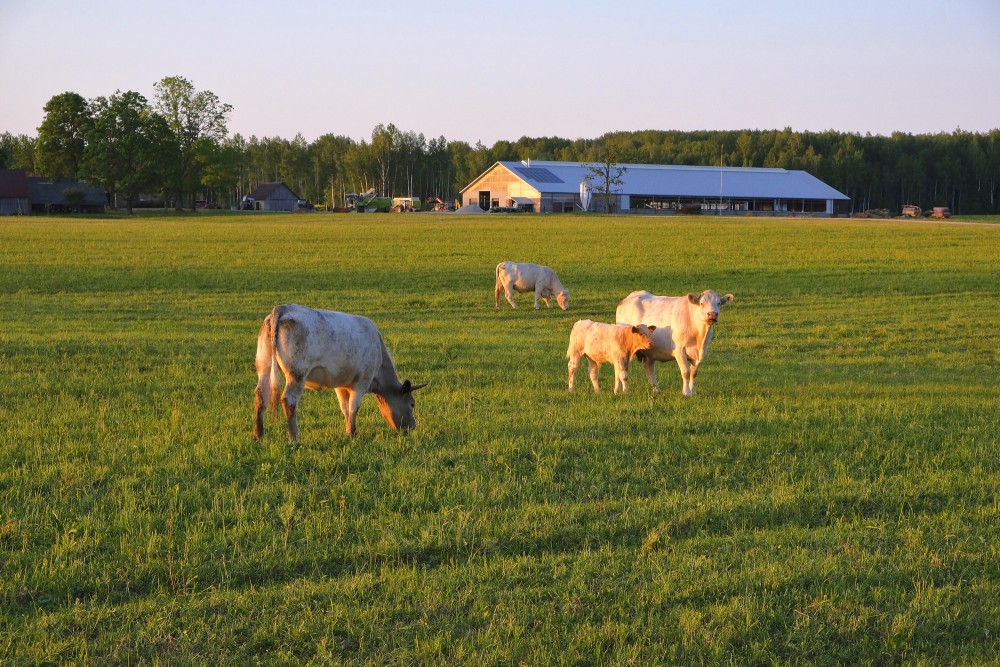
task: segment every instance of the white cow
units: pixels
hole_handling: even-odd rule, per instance
[[[600,323],[589,320],[581,320],[576,322],[572,330],[567,355],[568,359],[569,391],[573,391],[575,386],[575,377],[581,357],[587,357],[589,364],[589,373],[595,392],[599,392],[598,376],[600,367],[605,361],[613,364],[615,374],[614,393],[625,392],[627,388],[627,369],[633,355],[640,350],[647,350],[653,348],[652,332],[656,331],[657,326]]]
[[[353,437],[356,431],[356,415],[365,393],[375,393],[383,418],[395,429],[409,430],[415,427],[413,392],[426,385],[411,385],[410,380],[400,383],[392,360],[374,323],[366,317],[291,304],[277,306],[264,320],[259,331],[255,364],[258,375],[255,397],[256,420],[253,437],[260,438],[264,433],[264,412],[269,404],[276,410],[279,388],[278,369],[285,375],[285,387],[281,399],[291,439],[296,440],[299,434],[295,410],[304,389],[335,389],[346,423],[346,433]]]
[[[499,309],[500,292],[504,292],[507,300],[513,308],[517,307],[512,297],[512,291],[523,292],[534,292],[534,308],[539,310],[539,299],[542,299],[547,307],[551,307],[548,299],[555,298],[562,310],[567,310],[569,306],[569,290],[564,287],[555,273],[550,267],[529,263],[506,261],[498,264],[495,271],[495,304]]]
[[[642,363],[653,389],[659,391],[655,370],[655,363],[673,358],[677,362],[682,378],[682,393],[686,396],[695,395],[695,380],[699,366],[705,359],[721,307],[731,302],[734,298],[731,293],[721,297],[713,290],[706,290],[700,296],[692,293],[680,297],[656,296],[646,291],[634,291],[620,302],[616,310],[616,320],[621,323],[647,323],[659,327],[653,336],[654,346],[650,351],[640,351],[636,356]]]

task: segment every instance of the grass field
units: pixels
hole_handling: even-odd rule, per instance
[[[326,215],[114,220],[0,218],[0,664],[244,664],[248,663],[541,665],[676,664],[994,664],[1000,651],[1000,226],[887,221],[528,216],[362,216]],[[301,440],[291,445],[277,420],[262,441],[251,440],[256,332],[264,315],[283,301],[364,314],[378,323],[403,378],[431,384],[416,395],[418,428],[407,436],[391,431],[366,397],[355,440],[347,439],[335,395],[308,392],[300,406]],[[612,368],[602,369],[602,394],[593,394],[581,370],[576,393],[566,393],[566,343],[576,319],[613,320],[616,302],[635,288],[676,295],[709,288],[736,295],[722,316],[694,398],[682,398],[677,365],[659,365],[662,393],[653,395],[638,364],[633,364],[628,395],[611,395]],[[526,294],[517,310],[493,308],[493,268],[507,258],[553,266],[572,293],[572,309],[534,311]]]

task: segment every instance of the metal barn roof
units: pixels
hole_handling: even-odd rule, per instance
[[[849,200],[848,197],[805,171],[774,168],[757,168],[678,166],[637,164],[621,164],[627,169],[622,175],[623,185],[617,191],[625,195],[705,197],[710,198],[723,197],[727,198]],[[541,193],[578,193],[581,181],[593,173],[587,163],[546,161],[502,161],[497,163],[509,170]]]

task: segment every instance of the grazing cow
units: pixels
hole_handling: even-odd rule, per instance
[[[304,389],[335,389],[346,423],[347,435],[354,437],[356,416],[365,393],[375,393],[382,416],[394,429],[406,431],[415,427],[413,392],[426,385],[411,385],[410,380],[400,383],[393,363],[378,330],[370,319],[360,316],[291,304],[277,306],[263,321],[257,340],[256,366],[258,381],[255,392],[256,421],[253,436],[258,439],[264,435],[264,412],[269,404],[276,410],[279,388],[278,369],[285,375],[285,386],[281,401],[287,421],[290,439],[295,440],[299,434],[296,416],[297,406]]]
[[[706,290],[699,296],[692,293],[679,297],[656,296],[646,291],[634,291],[620,302],[616,311],[616,320],[621,323],[641,323],[654,324],[658,327],[653,339],[655,345],[651,350],[638,352],[636,356],[642,363],[654,391],[659,391],[655,370],[655,363],[673,358],[677,362],[682,378],[682,393],[686,396],[695,395],[695,380],[699,366],[705,359],[721,307],[733,301],[732,293],[721,297],[714,290]]]
[[[640,350],[647,350],[653,348],[652,332],[656,331],[657,326],[597,323],[590,320],[581,320],[576,322],[572,330],[567,355],[568,359],[569,391],[573,391],[575,386],[575,377],[581,357],[587,357],[589,364],[589,373],[595,392],[599,392],[598,376],[600,367],[605,361],[613,364],[615,376],[614,393],[625,392],[627,388],[627,369],[633,355]]]
[[[529,263],[523,263],[507,261],[498,264],[495,271],[495,304],[499,309],[500,292],[504,292],[507,300],[513,308],[517,307],[512,297],[512,290],[522,293],[527,292],[534,292],[534,308],[539,310],[539,299],[542,299],[547,307],[551,307],[548,299],[555,298],[559,306],[564,310],[568,310],[569,304],[569,290],[563,286],[556,274],[550,267]]]

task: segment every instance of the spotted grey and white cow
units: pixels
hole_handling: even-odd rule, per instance
[[[655,362],[676,359],[682,378],[682,392],[685,397],[695,395],[695,380],[698,369],[706,357],[721,308],[735,298],[730,293],[720,297],[714,290],[706,290],[701,295],[689,294],[677,297],[653,295],[647,291],[634,291],[620,302],[616,310],[616,321],[620,323],[636,324],[643,323],[658,327],[653,335],[654,348],[639,352],[635,355],[642,363],[651,384],[655,390],[659,390],[655,372]]]
[[[595,393],[600,391],[598,379],[600,366],[607,361],[614,366],[614,394],[627,391],[627,369],[632,357],[638,351],[653,348],[652,333],[656,330],[656,326],[599,323],[588,320],[581,320],[574,323],[567,352],[568,364],[568,389],[573,392],[575,385],[575,378],[581,358],[587,357],[589,365],[589,374]]]
[[[495,270],[495,304],[498,309],[501,291],[505,294],[507,300],[513,308],[517,307],[513,299],[513,292],[534,292],[534,308],[539,310],[539,299],[543,300],[547,307],[551,307],[549,300],[554,297],[562,310],[569,310],[569,290],[563,286],[556,274],[550,267],[531,263],[506,261],[498,264]]]
[[[426,385],[412,385],[409,380],[401,382],[380,333],[370,319],[362,316],[289,304],[277,306],[263,321],[258,336],[256,358],[258,381],[255,391],[256,420],[253,436],[258,439],[264,435],[264,412],[270,405],[276,409],[279,389],[278,370],[285,376],[285,387],[281,399],[291,439],[298,439],[299,431],[296,415],[297,405],[305,389],[319,390],[334,389],[345,418],[347,435],[354,437],[356,430],[356,417],[364,394],[371,393],[376,396],[382,416],[394,429],[406,431],[415,427],[413,392]]]

